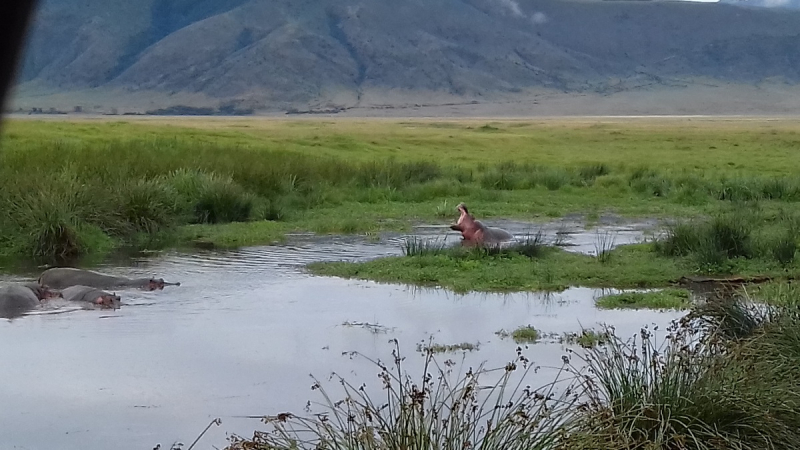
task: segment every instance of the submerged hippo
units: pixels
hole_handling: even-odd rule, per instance
[[[457,223],[449,228],[461,232],[463,239],[462,243],[465,245],[498,245],[504,242],[512,241],[514,238],[512,234],[505,230],[498,228],[486,226],[472,216],[468,211],[466,205],[462,202],[457,206],[457,210],[461,213]]]
[[[120,307],[120,297],[116,295],[88,286],[77,285],[66,288],[61,291],[61,295],[65,300],[75,302],[86,302],[98,307],[117,309]]]
[[[0,317],[7,318],[17,317],[37,307],[41,301],[61,296],[61,294],[52,290],[48,286],[44,286],[37,283],[28,283],[24,284],[11,285],[0,288]]]
[[[146,278],[132,279],[102,274],[91,271],[73,268],[51,268],[42,273],[38,280],[40,284],[46,285],[56,289],[63,289],[72,286],[87,286],[102,289],[127,288],[137,288],[151,291],[156,290],[160,290],[169,285],[180,286],[180,283],[169,283],[164,281],[163,278],[156,279],[152,278]]]

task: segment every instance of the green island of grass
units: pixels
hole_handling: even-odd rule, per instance
[[[691,305],[689,290],[675,288],[654,291],[644,292],[628,292],[604,296],[597,300],[596,304],[599,308],[606,309],[688,309]]]
[[[526,343],[536,343],[541,337],[541,332],[534,327],[530,325],[521,326],[510,332],[505,330],[501,330],[495,333],[503,339],[511,337],[514,342],[519,344]]]
[[[773,253],[774,247],[782,244],[763,238],[763,248],[751,249],[750,257],[721,255],[704,247],[688,249],[686,253],[677,256],[672,253],[672,241],[689,239],[682,235],[672,235],[663,241],[620,246],[607,252],[604,258],[569,252],[559,248],[538,244],[538,250],[531,250],[530,245],[525,243],[497,251],[468,250],[457,247],[443,248],[435,246],[416,250],[403,256],[381,258],[363,262],[321,262],[309,264],[308,269],[312,274],[377,281],[443,287],[459,292],[560,291],[571,286],[619,288],[656,288],[669,286],[684,276],[696,274],[735,274],[739,276],[767,276],[779,279],[793,276],[798,268],[795,260],[781,262]],[[669,290],[664,293],[630,297],[635,300],[670,307],[678,296],[679,290]],[[701,233],[702,227],[684,229]]]

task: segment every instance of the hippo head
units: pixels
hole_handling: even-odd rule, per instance
[[[48,300],[54,298],[63,298],[61,292],[51,289],[49,286],[36,283],[31,283],[27,285],[33,292],[40,301]]]
[[[460,212],[460,216],[456,224],[451,226],[451,229],[461,232],[464,240],[469,241],[481,241],[483,234],[483,227],[481,223],[475,220],[473,216],[469,212],[465,204],[462,202],[457,206],[457,210]]]
[[[145,286],[144,290],[145,289],[149,291],[159,290],[163,290],[165,286],[179,286],[182,284],[179,282],[173,283],[169,282],[165,282],[163,278],[151,278]]]
[[[156,278],[151,278],[148,283],[146,287],[146,290],[150,291],[159,290],[163,290],[165,283],[163,279],[164,278],[154,279]]]
[[[469,213],[465,204],[462,201],[457,207],[458,212],[459,210],[460,216],[456,224],[450,226],[450,228],[454,230],[463,232],[465,225],[469,224],[464,222],[468,221],[472,218]]]
[[[99,296],[95,299],[93,303],[101,308],[120,309],[120,296],[112,294],[104,294]]]

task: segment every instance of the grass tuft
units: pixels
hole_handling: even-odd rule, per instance
[[[503,339],[510,337],[517,343],[534,343],[538,341],[541,336],[540,332],[531,325],[521,326],[511,332],[501,330],[495,333]]]

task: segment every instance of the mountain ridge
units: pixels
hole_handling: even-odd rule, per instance
[[[144,0],[134,3],[117,0],[44,0],[36,17],[25,55],[14,104],[21,107],[67,99],[98,111],[134,105],[136,97],[150,98],[151,109],[181,105],[198,105],[244,110],[281,111],[403,104],[403,99],[435,100],[441,103],[495,102],[524,97],[534,99],[538,93],[599,96],[651,89],[681,89],[710,83],[747,88],[767,83],[792,91],[800,76],[800,11],[725,4],[653,1],[518,0],[294,0]]]

